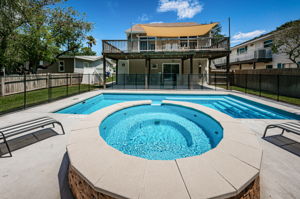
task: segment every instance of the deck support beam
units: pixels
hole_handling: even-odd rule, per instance
[[[118,75],[119,63],[119,59],[114,60],[116,61],[116,84],[118,84]]]
[[[106,89],[106,58],[107,57],[103,56],[103,89]]]

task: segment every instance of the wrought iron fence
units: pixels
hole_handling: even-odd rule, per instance
[[[205,90],[219,90],[223,89],[230,90],[236,90],[241,92],[269,98],[276,100],[300,105],[300,75],[277,75],[247,74],[219,73],[201,74],[188,74],[184,75],[176,74],[152,74],[148,75],[142,74],[120,74],[116,76],[108,77],[106,81],[106,89],[182,89]],[[0,77],[0,114],[22,109],[36,105],[49,102],[96,89],[103,88],[102,76],[94,74],[82,75],[84,74],[61,74],[57,75],[51,74],[33,75],[16,76]]]
[[[74,95],[93,90],[94,89],[103,87],[102,76],[95,74],[39,74],[35,75],[12,75],[4,77],[0,77],[0,114],[22,109],[36,105],[49,102]]]

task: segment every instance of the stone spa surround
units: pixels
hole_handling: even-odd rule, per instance
[[[262,150],[255,134],[246,128],[241,124],[239,119],[233,119],[227,115],[201,105],[186,102],[162,101],[166,104],[174,104],[196,109],[209,115],[218,121],[224,129],[223,134],[223,138],[217,147],[201,155],[185,158],[173,160],[148,160],[141,158],[124,154],[108,145],[102,138],[99,131],[99,126],[104,119],[111,114],[119,110],[133,106],[145,104],[151,104],[151,101],[137,101],[117,104],[105,108],[91,114],[79,124],[77,130],[72,132],[68,143],[67,150],[70,159],[69,178],[70,187],[76,199],[117,199],[125,198],[148,199],[189,199],[212,198],[249,199],[260,199],[259,180],[259,176],[262,154]]]

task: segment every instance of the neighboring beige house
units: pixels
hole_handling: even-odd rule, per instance
[[[131,75],[135,74],[139,75],[143,74],[147,77],[148,73],[154,76],[154,74],[163,75],[164,79],[176,81],[176,76],[183,78],[190,74],[197,75],[201,74],[204,76],[209,74],[210,66],[210,60],[221,57],[226,56],[230,53],[229,48],[228,37],[220,38],[212,37],[212,33],[217,23],[208,24],[186,23],[157,23],[153,24],[137,24],[125,31],[127,40],[103,40],[103,56],[115,60],[117,64],[116,73],[120,76],[119,81],[122,81],[122,75]],[[199,75],[199,81],[201,81]]]
[[[69,73],[92,74],[95,72],[99,74],[103,74],[103,57],[101,56],[63,56],[59,58],[58,62],[50,66],[45,69],[40,69],[39,68],[38,73]],[[113,74],[115,65],[111,60],[107,59],[107,63],[106,70],[109,74]]]
[[[237,45],[231,48],[230,61],[230,70],[237,70],[260,69],[274,69],[293,68],[297,68],[297,65],[288,59],[287,55],[281,54],[276,54],[272,52],[272,47],[275,31],[268,33],[247,41]],[[226,63],[225,62],[226,58],[217,59],[212,62],[216,68],[225,68]]]

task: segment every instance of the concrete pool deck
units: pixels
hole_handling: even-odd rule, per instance
[[[75,115],[55,114],[51,112],[64,107],[101,93],[103,91],[95,91],[83,94],[18,112],[2,116],[0,120],[0,126],[12,124],[29,119],[48,115],[62,122],[65,127],[67,132],[67,136],[56,136],[27,147],[13,152],[13,158],[0,158],[0,173],[1,171],[0,192],[1,198],[60,198],[60,191],[58,179],[59,170],[63,157],[65,153],[69,135],[75,134],[79,127],[81,122],[85,122],[86,115]],[[299,186],[300,182],[300,157],[290,153],[272,144],[261,139],[260,138],[266,125],[271,123],[282,122],[282,120],[268,120],[240,119],[244,126],[253,130],[258,138],[263,148],[264,152],[262,161],[260,177],[261,177],[261,193],[262,198],[297,198],[300,194]],[[259,99],[255,97],[250,97],[247,95],[239,94],[240,96],[292,112],[299,113],[300,111],[299,107],[286,106],[282,103],[272,102],[269,100]],[[165,93],[216,94],[227,93],[229,92],[203,91],[162,91],[159,93]],[[299,136],[295,136],[291,134],[286,135],[294,140],[299,141]],[[148,93],[157,92],[149,90]],[[276,133],[276,130],[269,131]],[[115,90],[110,92],[120,92]],[[119,91],[123,93],[129,91]]]

